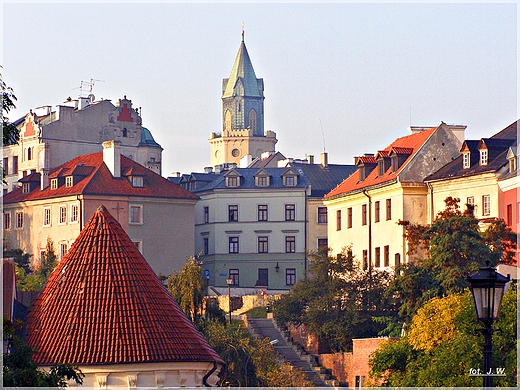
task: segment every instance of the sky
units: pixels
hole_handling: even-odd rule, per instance
[[[467,125],[466,139],[477,139],[491,136],[518,119],[517,106],[517,8],[516,3],[278,3],[155,3],[44,3],[3,3],[3,46],[1,63],[4,81],[15,90],[17,108],[8,115],[12,121],[23,116],[34,107],[62,104],[68,96],[78,98],[82,81],[94,80],[93,95],[116,102],[126,94],[135,107],[141,107],[143,122],[163,148],[163,177],[175,172],[201,172],[210,162],[208,138],[211,132],[222,131],[221,79],[228,78],[241,41],[242,22],[245,30],[245,42],[257,77],[264,80],[265,129],[277,133],[277,149],[287,157],[302,158],[327,151],[331,164],[353,164],[354,156],[377,152],[399,137],[407,135],[409,126],[435,126],[442,123]]]

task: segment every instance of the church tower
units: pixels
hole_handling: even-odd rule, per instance
[[[263,79],[257,78],[244,42],[244,31],[242,31],[242,40],[229,78],[224,79],[222,85],[222,133],[212,132],[209,139],[210,147],[210,159],[212,167],[227,163],[238,163],[244,157],[250,155],[253,159],[265,152],[275,152],[276,134],[271,131],[264,132],[264,90]]]

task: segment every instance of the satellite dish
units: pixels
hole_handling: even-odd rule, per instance
[[[94,94],[90,94],[89,93],[88,98],[91,103],[95,101],[95,96]]]

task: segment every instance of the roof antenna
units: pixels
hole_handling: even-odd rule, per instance
[[[324,154],[326,152],[325,143],[325,138],[323,129],[321,121],[321,118],[319,118],[322,135],[323,143],[323,150]]]
[[[244,42],[244,37],[245,33],[244,28],[244,22],[242,22],[242,33],[241,31],[242,37],[242,42]]]

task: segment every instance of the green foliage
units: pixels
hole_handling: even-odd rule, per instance
[[[19,137],[19,132],[15,125],[9,122],[7,115],[12,109],[16,108],[15,103],[14,103],[17,99],[12,88],[7,86],[3,78],[3,76],[0,72],[0,85],[2,92],[2,117],[3,139],[3,145],[10,145],[18,143]]]
[[[258,306],[251,309],[244,313],[242,313],[248,315],[252,318],[267,318],[267,312],[266,307],[262,306]]]
[[[478,333],[482,326],[477,323],[471,293],[467,290],[463,295],[456,294],[439,299],[435,298],[426,303],[413,319],[409,334],[397,342],[389,342],[383,345],[370,358],[371,374],[375,380],[397,387],[468,387],[481,386],[482,377],[469,376],[470,369],[483,369],[482,364],[483,337]],[[506,368],[506,377],[495,377],[494,382],[496,386],[512,387],[516,386],[517,351],[516,318],[516,301],[517,293],[515,285],[504,296],[499,319],[495,324],[495,331],[493,335],[493,368]]]
[[[329,349],[333,351],[344,351],[351,350],[353,338],[371,337],[376,336],[386,327],[380,317],[396,318],[396,311],[393,297],[384,294],[390,277],[386,272],[370,270],[361,270],[355,262],[350,250],[344,249],[342,256],[332,257],[325,252],[311,253],[309,257],[310,267],[309,277],[295,284],[291,292],[273,303],[273,310],[278,320],[284,323],[302,324],[306,325],[307,329],[318,337],[322,346],[328,344]]]
[[[193,257],[189,257],[182,269],[178,272],[174,271],[168,278],[168,289],[186,315],[197,325],[202,313],[202,305],[204,294],[204,287],[202,276],[202,271],[199,260]]]
[[[511,263],[516,247],[516,236],[502,220],[492,221],[484,232],[480,232],[478,219],[474,217],[471,208],[467,208],[461,213],[459,204],[460,199],[449,197],[445,200],[446,205],[445,209],[439,212],[434,222],[429,226],[400,221],[399,223],[405,227],[405,236],[410,246],[410,253],[416,252],[418,248],[428,248],[428,255],[423,259],[418,259],[418,267],[409,270],[427,277],[427,283],[433,288],[428,290],[430,294],[441,296],[445,293],[449,294],[463,291],[467,286],[466,277],[475,272],[488,261],[494,266],[499,263]],[[424,290],[418,294],[413,298],[424,300]],[[413,313],[413,307],[408,307],[402,311],[408,314]],[[433,271],[433,280],[430,279],[427,270]],[[424,270],[417,269],[422,266]],[[407,269],[402,269],[406,273]],[[411,305],[409,301],[406,305]]]
[[[17,267],[21,269],[27,273],[31,271],[30,266],[30,259],[32,256],[32,254],[25,253],[20,249],[6,249],[3,253],[3,258],[13,258],[14,261]]]
[[[7,352],[3,354],[3,387],[54,387],[63,388],[67,387],[67,380],[73,380],[80,386],[83,382],[84,375],[77,366],[66,364],[56,364],[52,366],[48,372],[38,368],[36,364],[31,357],[33,352],[31,348],[23,344],[22,340],[16,333],[17,327],[4,318],[3,325],[3,332],[4,342],[7,346]]]
[[[239,322],[228,325],[222,322],[209,320],[204,322],[201,330],[210,344],[227,364],[226,370],[220,374],[219,386],[226,386],[241,387],[246,385],[250,386],[283,387],[292,387],[311,386],[304,373],[279,360],[279,359],[268,339],[256,340],[244,330]]]

